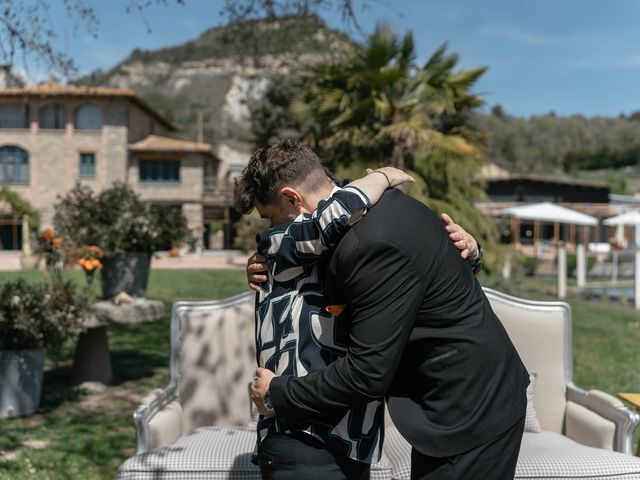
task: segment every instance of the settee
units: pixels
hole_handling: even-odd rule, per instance
[[[165,388],[154,390],[146,396],[133,415],[137,434],[136,454],[120,466],[117,477],[122,480],[163,479],[259,479],[259,470],[250,462],[256,439],[254,418],[248,396],[248,387],[255,366],[254,321],[254,294],[248,292],[220,301],[175,303],[172,310],[171,334],[170,384]],[[534,381],[529,389],[526,429],[520,451],[515,478],[540,480],[564,478],[640,479],[640,459],[632,455],[632,436],[640,418],[613,396],[598,390],[582,390],[573,383],[571,311],[568,304],[561,302],[535,302],[517,298],[489,289],[484,290],[494,310],[503,323]],[[409,479],[410,448],[387,417],[383,457],[372,466],[372,479]]]

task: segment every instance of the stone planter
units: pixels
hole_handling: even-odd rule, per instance
[[[101,274],[102,282],[103,298],[108,299],[112,298],[122,292],[136,298],[145,298],[151,261],[151,252],[128,252],[121,255],[103,259],[103,268]]]
[[[42,385],[45,354],[44,348],[34,350],[0,351],[0,418],[27,415],[33,413],[39,408]]]

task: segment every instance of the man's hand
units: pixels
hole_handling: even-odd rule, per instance
[[[414,178],[402,170],[392,167],[387,166],[375,169],[365,169],[368,175],[373,173],[378,172],[386,176],[390,187],[395,187],[400,185],[404,183],[411,183],[416,182]]]
[[[269,388],[271,381],[275,376],[275,374],[269,370],[264,368],[258,367],[256,370],[256,376],[250,387],[250,397],[256,406],[259,413],[264,416],[272,416],[276,413],[272,410],[267,410],[264,405],[264,394]]]
[[[459,225],[454,223],[452,219],[444,212],[441,216],[442,221],[444,222],[446,231],[449,233],[449,238],[453,241],[455,246],[460,250],[461,257],[464,259],[473,259],[476,257],[478,250],[478,246],[476,240]]]
[[[256,292],[260,292],[260,284],[267,281],[267,277],[266,273],[268,270],[266,258],[256,252],[255,254],[248,258],[246,271],[249,287]]]

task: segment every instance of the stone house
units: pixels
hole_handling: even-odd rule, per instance
[[[231,200],[225,188],[216,179],[220,163],[209,144],[174,139],[168,136],[176,130],[174,126],[128,89],[71,85],[48,84],[0,89],[0,185],[16,192],[40,212],[42,227],[50,227],[57,197],[66,193],[78,181],[98,192],[118,180],[127,183],[144,199],[154,203],[180,207],[190,226],[200,239],[211,222],[228,222]],[[0,238],[3,249],[20,249],[20,219],[16,219],[6,210],[0,213]]]

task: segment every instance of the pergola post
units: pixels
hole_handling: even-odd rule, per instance
[[[520,224],[518,219],[515,216],[511,218],[512,230],[512,242],[514,246],[516,248],[520,246]]]
[[[576,246],[576,275],[577,287],[583,288],[586,284],[586,257],[585,244],[581,243]]]
[[[570,226],[569,241],[575,246],[577,245],[576,236],[576,225],[572,223]]]
[[[635,310],[640,310],[640,225],[636,224],[634,229],[635,233],[634,252],[634,306]]]
[[[590,237],[590,228],[588,225],[584,225],[583,228],[583,243],[586,245],[588,245]]]
[[[557,243],[557,259],[558,267],[557,271],[558,277],[558,298],[562,299],[566,298],[567,280],[567,267],[566,252],[566,248],[563,242]]]

